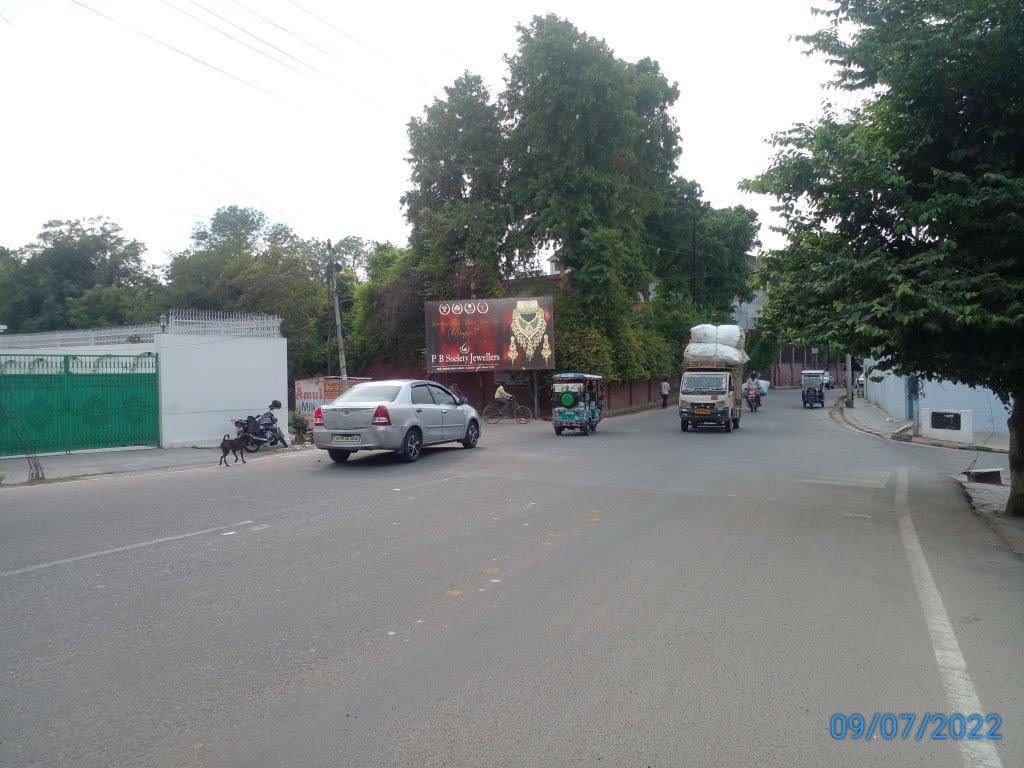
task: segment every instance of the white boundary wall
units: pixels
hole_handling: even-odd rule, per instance
[[[159,373],[160,437],[162,447],[206,447],[218,445],[226,433],[234,434],[233,419],[262,414],[273,399],[280,400],[283,408],[276,412],[283,431],[287,432],[288,398],[287,373],[287,340],[282,337],[254,337],[240,338],[236,335],[217,336],[207,331],[207,335],[181,335],[173,333],[154,333],[152,342],[111,344],[96,343],[63,345],[55,337],[53,346],[41,346],[46,342],[35,335],[27,335],[28,343],[19,348],[17,335],[4,338],[3,351],[18,354],[137,355],[152,351],[158,354]]]
[[[1009,414],[1008,406],[989,389],[981,387],[971,387],[950,382],[928,381],[922,380],[921,407],[936,410],[968,410],[972,412],[972,423],[975,434],[991,432],[1008,435],[1007,421]],[[881,382],[871,382],[871,367],[875,361],[865,359],[865,396],[869,401],[878,405],[896,420],[907,420],[906,399],[907,377],[879,372],[874,375],[883,377]]]

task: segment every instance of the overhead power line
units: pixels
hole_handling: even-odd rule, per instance
[[[368,51],[386,60],[391,61],[391,57],[382,52],[377,50],[329,21],[311,11],[293,0],[289,0],[290,4],[302,11],[314,19],[327,26]],[[419,76],[415,76],[417,80],[429,86],[431,83]]]
[[[164,5],[178,12],[212,30],[247,48],[304,77],[308,77],[308,74],[256,47],[215,26],[184,9],[174,5],[167,0],[158,0]]]
[[[8,24],[13,27],[15,26],[11,21],[1,14],[0,13],[0,18]]]
[[[79,0],[69,0],[74,4],[134,33],[212,70],[275,99],[279,99],[280,97],[256,84],[244,79],[176,47],[89,6]]]
[[[320,70],[282,48],[248,30],[236,23],[205,6],[195,0],[189,0],[189,2],[202,10],[226,23],[245,34],[318,74],[324,75]]]
[[[232,0],[236,5],[246,11],[303,43],[308,46],[328,56],[336,61],[341,61],[329,51],[311,42],[303,37],[243,4],[237,0]]]

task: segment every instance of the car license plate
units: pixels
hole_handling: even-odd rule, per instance
[[[562,413],[560,418],[569,421],[578,419],[578,414],[574,411],[568,411]]]
[[[360,441],[360,434],[336,434],[332,436],[332,444],[357,443]]]
[[[711,413],[711,409],[708,407],[694,407],[694,414],[704,415],[708,415]]]

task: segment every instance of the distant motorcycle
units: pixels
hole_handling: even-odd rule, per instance
[[[257,452],[262,445],[288,447],[287,441],[279,426],[278,421],[273,411],[282,407],[280,401],[274,399],[271,403],[267,412],[260,416],[248,416],[243,419],[234,419],[233,423],[237,430],[237,437],[244,439],[246,450],[251,453]]]
[[[748,385],[745,389],[745,398],[750,412],[755,412],[760,405],[760,395],[759,388],[756,386]]]

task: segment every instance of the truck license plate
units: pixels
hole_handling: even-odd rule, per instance
[[[357,443],[360,441],[360,434],[336,434],[332,436],[332,444]]]

